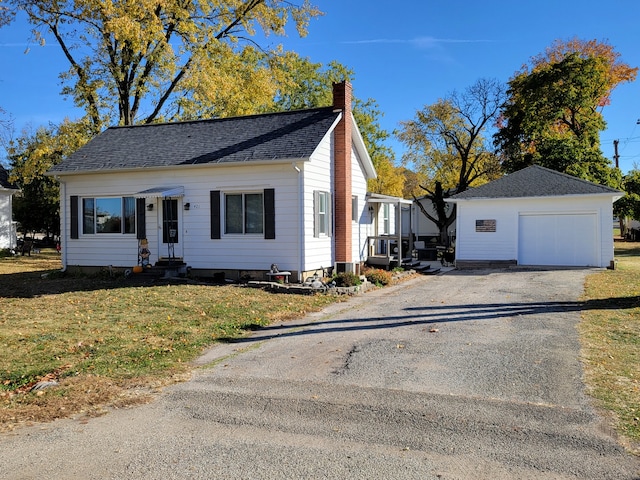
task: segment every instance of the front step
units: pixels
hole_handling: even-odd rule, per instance
[[[183,260],[183,258],[177,258],[179,257],[174,258],[160,257],[156,263],[155,264],[156,267],[175,267],[186,266],[186,264]]]
[[[152,277],[158,279],[164,279],[185,278],[188,272],[188,267],[186,263],[181,260],[183,259],[177,260],[178,259],[166,262],[161,260],[154,265],[145,267],[138,275],[142,275],[148,277]]]

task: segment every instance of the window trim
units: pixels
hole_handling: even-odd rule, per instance
[[[224,192],[224,202],[223,206],[224,218],[222,224],[224,228],[224,235],[231,236],[265,236],[265,226],[266,222],[265,217],[265,195],[264,191],[243,191],[233,192]],[[254,231],[248,232],[249,221],[250,219],[248,215],[247,204],[247,196],[249,195],[260,196],[261,203],[260,201],[261,216],[260,220],[259,231]],[[230,217],[228,207],[228,197],[239,196],[241,197],[241,203],[240,207],[241,211],[241,225],[242,231],[229,232],[229,226],[228,221]]]
[[[356,195],[352,195],[352,222],[355,223],[359,223],[359,216],[360,218],[358,207],[358,196]]]
[[[138,209],[139,203],[135,197],[127,196],[110,196],[76,197],[76,210],[77,214],[76,225],[74,228],[76,235],[81,232],[83,236],[95,236],[136,235],[138,230],[139,214]],[[99,231],[97,220],[97,213],[100,200],[119,200],[120,206],[119,227],[119,231]],[[87,221],[91,216],[91,226]]]
[[[314,196],[314,237],[319,238],[332,237],[333,224],[332,217],[333,213],[332,202],[332,196],[330,192],[317,190],[313,192]],[[324,204],[325,211],[321,213],[320,209]]]
[[[213,190],[209,192],[210,196],[210,236],[211,240],[222,240],[223,218],[222,212],[223,208],[223,192],[219,190]],[[276,238],[276,223],[275,200],[275,188],[267,188],[263,190],[264,224],[264,239],[271,240]],[[237,193],[231,191],[228,193]]]

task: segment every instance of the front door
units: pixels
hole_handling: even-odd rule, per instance
[[[181,222],[179,205],[181,201],[175,198],[163,198],[160,203],[161,217],[162,221],[161,225],[159,243],[161,246],[159,254],[160,258],[178,259],[182,259],[183,255],[182,243],[181,239],[182,233],[180,226]]]

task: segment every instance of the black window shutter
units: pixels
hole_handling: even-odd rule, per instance
[[[221,218],[221,197],[221,191],[210,191],[210,207],[211,235],[211,239],[221,239],[221,224],[220,226]]]
[[[71,208],[70,215],[70,238],[75,239],[79,239],[79,216],[78,207],[79,203],[78,200],[78,196],[70,196],[70,210]]]
[[[136,198],[136,239],[142,239],[146,238],[146,198]]]
[[[275,222],[275,189],[265,189],[264,194],[265,225],[264,238],[267,239],[276,239]]]

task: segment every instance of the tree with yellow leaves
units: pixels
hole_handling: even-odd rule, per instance
[[[21,189],[21,194],[14,199],[14,219],[19,222],[21,229],[26,236],[31,232],[44,232],[48,236],[58,234],[60,229],[59,216],[59,183],[54,179],[43,175],[53,165],[58,163],[65,157],[79,148],[91,138],[91,125],[87,119],[73,122],[66,119],[58,126],[41,127],[34,133],[24,133],[9,145],[8,152],[10,164],[10,181]]]
[[[445,200],[450,194],[464,191],[473,186],[477,186],[500,176],[500,165],[491,145],[490,134],[505,97],[503,85],[492,79],[481,79],[462,92],[454,92],[417,112],[414,119],[402,122],[397,137],[406,145],[407,149],[402,162],[413,167],[425,181],[419,185],[433,205],[433,213],[421,207],[424,215],[438,226],[442,243],[447,241],[447,229],[455,219],[455,208],[448,209]]]
[[[70,0],[7,0],[11,7],[25,11],[37,37],[42,43],[50,34],[66,56],[70,69],[61,75],[64,83],[63,93],[72,97],[77,105],[85,110],[96,133],[106,124],[126,125],[192,118],[236,115],[256,111],[256,105],[268,105],[274,98],[283,64],[287,59],[279,46],[262,46],[257,38],[266,38],[271,35],[283,35],[288,24],[292,23],[300,36],[304,36],[309,21],[322,13],[307,0],[296,2],[280,0],[85,0],[81,2]]]

